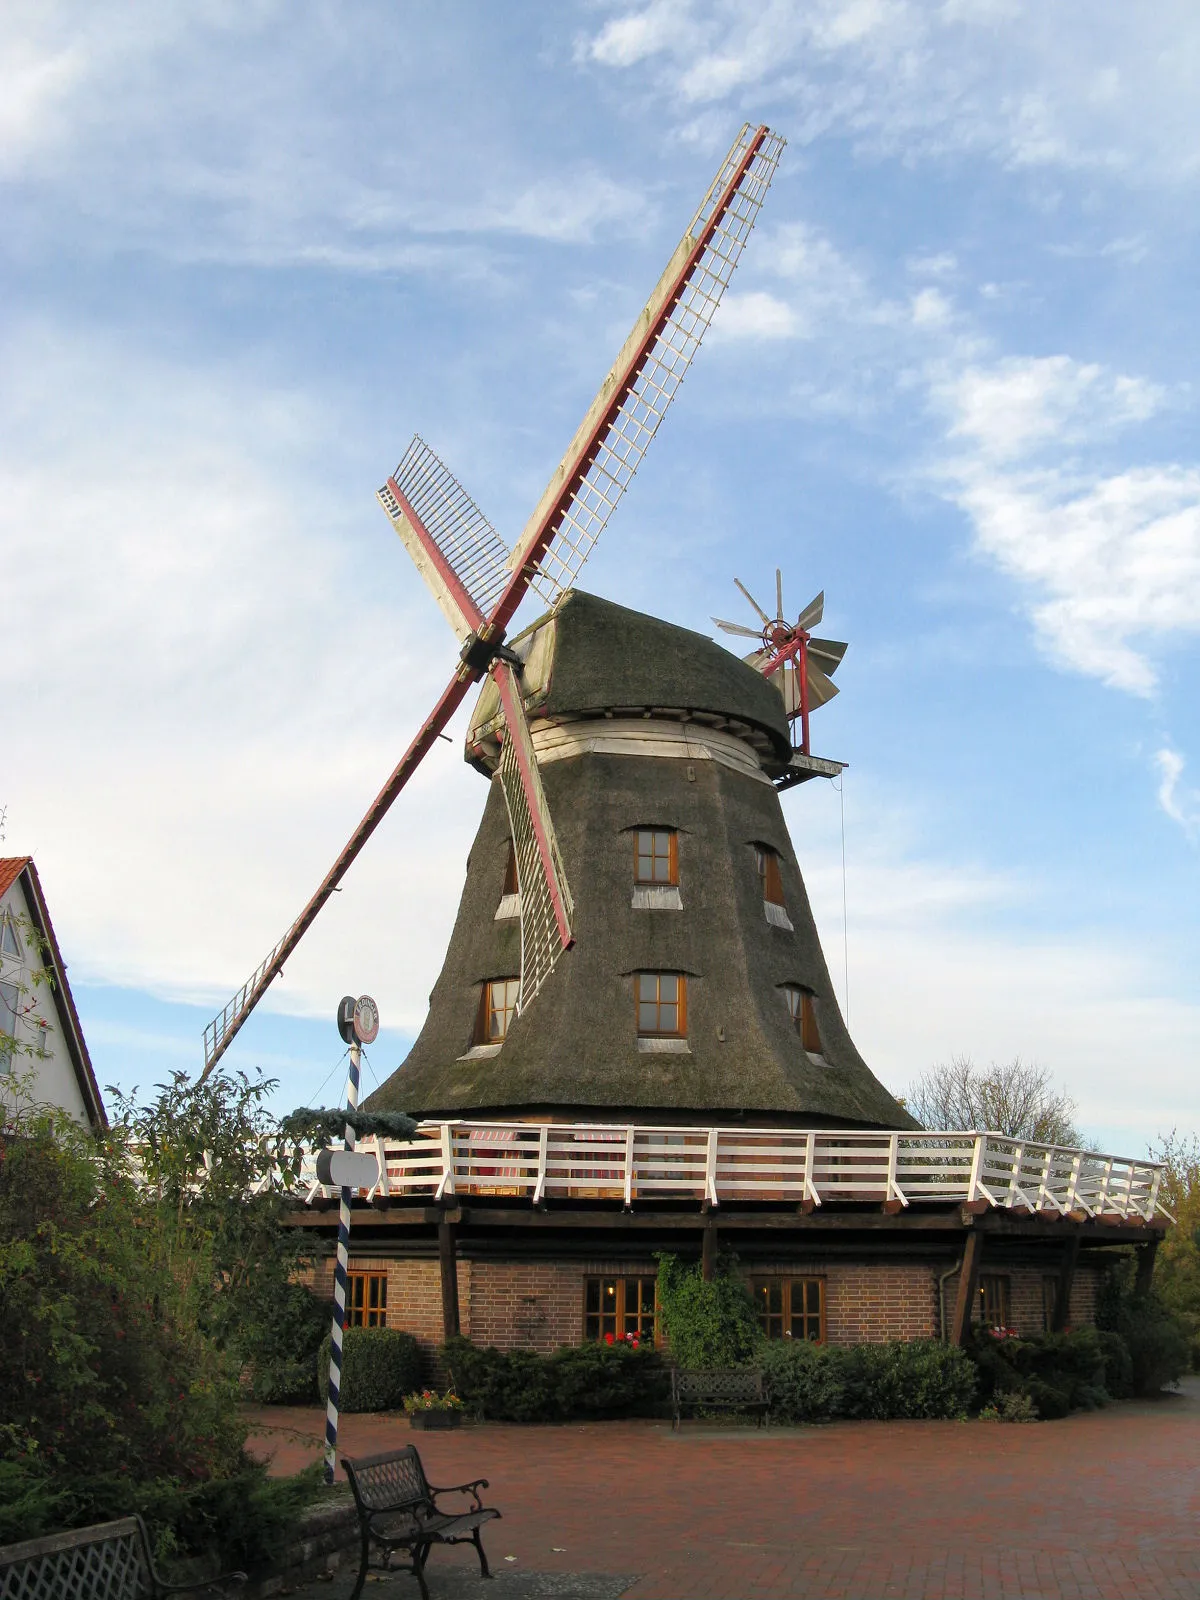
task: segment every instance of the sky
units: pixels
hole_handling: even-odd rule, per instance
[[[817,780],[783,799],[833,978],[859,1049],[894,1093],[937,1061],[1034,1059],[1077,1101],[1079,1126],[1096,1147],[1134,1156],[1167,1130],[1200,1125],[1200,713],[1200,446],[1197,434],[1200,11],[1188,3],[848,0],[662,0],[548,4],[7,1],[0,54],[0,546],[3,550],[4,852],[35,854],[100,1082],[145,1089],[202,1061],[201,1029],[287,929],[437,697],[453,666],[456,643],[373,496],[418,431],[513,541],[741,123],[766,121],[790,141],[743,262],[674,406],[580,581],[591,591],[709,633],[712,614],[749,620],[732,578],[767,596],[780,566],[789,611],[826,591],[824,634],[850,641],[836,700],[813,719],[815,752],[849,762],[842,788]],[[373,993],[385,1026],[369,1054],[368,1089],[404,1059],[440,966],[486,789],[461,759],[461,715],[407,789],[226,1059],[278,1079],[278,1105],[338,1103],[346,1071],[333,1017],[341,994]]]

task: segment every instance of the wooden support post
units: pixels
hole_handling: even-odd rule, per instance
[[[442,1220],[438,1227],[438,1238],[443,1326],[443,1335],[446,1340],[459,1334],[460,1320],[456,1244],[456,1230],[453,1224]]]
[[[970,1229],[965,1236],[964,1253],[959,1276],[950,1343],[963,1346],[968,1337],[977,1293],[983,1245],[983,1234],[977,1229]]]
[[[1134,1297],[1140,1299],[1145,1297],[1150,1293],[1156,1256],[1159,1241],[1156,1237],[1147,1243],[1136,1247],[1137,1266],[1134,1287]]]
[[[1069,1324],[1071,1295],[1080,1246],[1080,1237],[1077,1232],[1068,1239],[1060,1265],[1051,1332],[1062,1333]]]
[[[717,1252],[717,1228],[714,1221],[708,1220],[705,1224],[703,1232],[702,1257],[702,1280],[708,1282],[712,1280],[715,1272]]]

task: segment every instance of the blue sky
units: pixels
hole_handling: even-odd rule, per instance
[[[822,782],[792,791],[784,806],[859,1048],[895,1091],[935,1060],[1036,1058],[1077,1098],[1081,1126],[1102,1145],[1133,1154],[1170,1126],[1196,1127],[1200,894],[1200,461],[1196,425],[1200,18],[1189,4],[1044,6],[995,0],[530,5],[18,4],[6,6],[0,101],[0,523],[5,557],[6,851],[36,853],[101,1081],[148,1085],[173,1066],[199,1067],[201,1026],[266,953],[306,899],[448,677],[455,643],[372,497],[416,430],[443,456],[506,537],[515,537],[738,126],[765,119],[790,143],[732,289],[657,441],[583,577],[587,588],[696,628],[740,611],[732,576],[767,594],[780,564],[790,608],[826,589],[826,633],[850,640],[837,700],[813,722],[817,752],[848,760],[844,797]],[[229,1057],[277,1076],[284,1105],[341,1094],[334,1004],[343,992],[375,993],[386,1025],[371,1060],[381,1078],[402,1058],[439,969],[484,791],[462,760],[457,744],[439,744]]]

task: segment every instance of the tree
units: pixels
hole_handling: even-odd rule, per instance
[[[1161,1202],[1176,1220],[1176,1225],[1169,1229],[1158,1250],[1154,1275],[1154,1290],[1165,1307],[1182,1323],[1189,1337],[1192,1365],[1200,1369],[1200,1141],[1194,1133],[1189,1139],[1174,1130],[1150,1147],[1151,1158],[1165,1164],[1164,1178],[1160,1194]]]
[[[1075,1124],[1076,1102],[1055,1088],[1050,1071],[1017,1057],[1007,1064],[977,1068],[968,1056],[956,1056],[948,1063],[935,1065],[909,1086],[905,1102],[908,1109],[926,1129],[990,1131],[1038,1143],[1078,1146],[1082,1138]]]

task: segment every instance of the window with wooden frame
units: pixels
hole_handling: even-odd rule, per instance
[[[366,1327],[387,1326],[387,1270],[352,1270],[348,1271],[348,1284],[345,1323],[346,1327]]]
[[[673,830],[650,830],[640,829],[635,831],[635,884],[642,886],[677,886],[679,881],[678,872],[678,834]]]
[[[589,1342],[654,1345],[656,1329],[656,1276],[587,1277],[584,1282],[584,1339]]]
[[[505,1039],[514,1014],[519,994],[520,982],[519,978],[500,978],[486,981],[482,986],[476,1028],[476,1044],[500,1044]]]
[[[761,885],[764,902],[780,906],[784,905],[784,899],[779,854],[767,845],[754,845],[756,867]]]
[[[516,856],[514,842],[510,839],[507,845],[507,856],[502,894],[505,896],[519,894],[519,887]]]
[[[767,1339],[794,1339],[824,1344],[826,1335],[825,1308],[825,1279],[817,1277],[798,1278],[772,1277],[752,1279],[751,1288],[761,1331]]]
[[[1010,1278],[1006,1275],[986,1273],[980,1275],[978,1294],[981,1323],[986,1328],[1007,1328],[1010,1324]]]
[[[677,973],[644,972],[635,974],[635,985],[637,1032],[640,1038],[685,1038],[687,1029],[686,976]]]
[[[813,994],[798,985],[786,984],[781,986],[793,1024],[799,1034],[804,1049],[815,1054],[823,1053],[817,1022]]]

